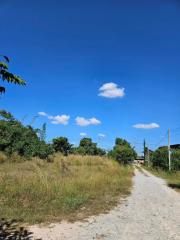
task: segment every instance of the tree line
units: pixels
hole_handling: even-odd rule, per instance
[[[52,143],[46,143],[45,139],[46,133],[46,128],[45,123],[41,129],[36,129],[29,125],[26,126],[16,119],[14,117],[11,113],[1,109],[0,114],[0,151],[4,153],[8,156],[10,156],[15,153],[27,159],[31,159],[33,157],[38,157],[43,159],[47,159],[54,153],[58,152],[66,156],[70,154],[88,155],[97,156],[103,156],[107,155],[108,157],[113,158],[122,163],[125,164],[132,162],[136,157],[136,153],[133,147],[125,140],[120,138],[116,138],[115,145],[111,151],[107,151],[97,146],[97,143],[93,142],[91,138],[84,138],[80,140],[79,146],[72,145],[66,137],[59,137],[52,139]]]

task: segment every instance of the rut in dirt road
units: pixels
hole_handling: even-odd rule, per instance
[[[43,240],[91,240],[95,239],[114,240],[180,240],[180,193],[178,193],[166,186],[164,181],[148,173],[144,174],[135,169],[134,185],[132,193],[124,202],[120,204],[113,210],[108,213],[89,218],[87,222],[81,223],[82,222],[70,223],[64,223],[54,224],[49,227],[44,227],[34,226],[30,229],[35,232],[35,237],[42,237]]]

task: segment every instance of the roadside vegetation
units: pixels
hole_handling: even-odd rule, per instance
[[[91,138],[82,138],[78,147],[74,147],[66,137],[57,137],[47,144],[45,140],[47,126],[43,125],[42,129],[35,129],[31,126],[25,126],[10,113],[2,109],[0,112],[0,216],[9,219],[23,219],[26,223],[49,222],[65,219],[70,220],[75,220],[82,219],[90,215],[107,211],[119,201],[120,197],[126,196],[129,192],[132,184],[133,168],[129,165],[135,157],[135,151],[127,141],[117,138],[113,150],[108,153],[99,147],[93,142]]]
[[[177,190],[180,191],[180,149],[172,149],[171,152],[171,159],[172,171],[169,171],[168,168],[168,148],[166,147],[161,147],[159,148],[153,152],[151,152],[150,158],[150,162],[147,167],[147,163],[145,167],[145,168],[157,176],[163,178],[167,181],[168,186],[172,187],[172,188]]]
[[[106,157],[84,156],[72,155],[65,157],[60,154],[56,154],[53,159],[53,162],[42,161],[41,159],[35,158],[30,161],[22,161],[18,158],[13,161],[6,160],[0,167],[0,215],[8,219],[17,219],[22,218],[27,223],[50,222],[65,219],[73,221],[74,220],[82,219],[90,215],[105,212],[117,203],[121,197],[126,196],[130,191],[132,183],[133,169],[129,166],[122,166],[117,162]],[[1,157],[4,155],[1,152]]]

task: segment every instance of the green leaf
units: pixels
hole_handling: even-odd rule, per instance
[[[6,63],[2,62],[0,62],[0,68],[4,69],[8,69],[8,65]]]
[[[1,86],[0,87],[0,94],[5,93],[5,88]]]
[[[7,56],[3,56],[5,60],[9,63],[10,61],[8,57]]]
[[[15,75],[3,69],[1,71],[0,69],[0,74],[2,78],[3,81],[5,81],[16,84],[22,85],[26,85],[26,82],[18,76]]]

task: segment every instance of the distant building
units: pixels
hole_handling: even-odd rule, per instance
[[[139,156],[134,160],[134,164],[144,164],[145,163],[144,158],[143,156]]]

